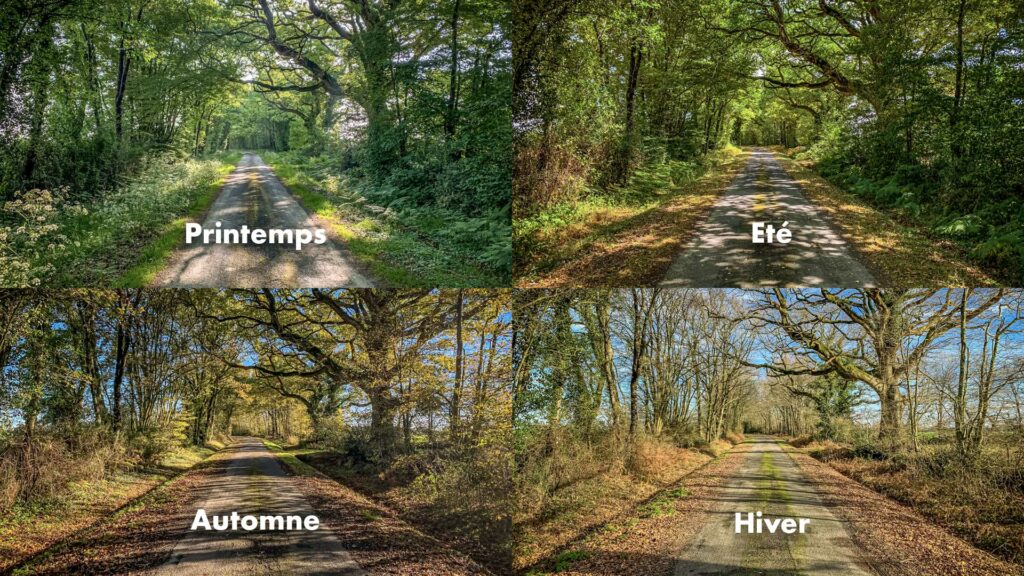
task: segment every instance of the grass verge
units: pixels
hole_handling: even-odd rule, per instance
[[[111,474],[99,481],[75,483],[67,497],[26,505],[20,505],[9,511],[0,519],[0,573],[4,573],[31,558],[46,554],[50,550],[99,522],[145,508],[161,488],[204,461],[223,446],[212,442],[208,447],[181,448],[167,455],[155,469]]]
[[[974,265],[967,263],[965,251],[953,243],[931,237],[925,232],[895,218],[870,205],[865,201],[834,186],[810,168],[782,154],[776,154],[788,174],[796,180],[810,200],[829,217],[860,254],[884,286],[901,287],[991,286],[999,284],[998,280]]]
[[[232,171],[240,158],[240,154],[236,153],[222,159],[217,169],[218,178],[204,187],[200,188],[190,201],[186,214],[165,225],[152,241],[144,247],[135,263],[112,283],[114,287],[139,287],[149,285],[160,271],[167,265],[173,250],[183,243],[185,226],[188,221],[199,221],[218,195],[227,177]]]
[[[398,216],[385,217],[387,211],[373,210],[354,191],[337,189],[338,195],[330,192],[301,166],[290,164],[285,156],[265,152],[263,157],[278,177],[298,199],[305,209],[326,223],[345,244],[356,260],[376,278],[393,287],[432,287],[437,286],[482,287],[507,285],[508,281],[472,264],[468,256],[449,249],[443,241],[431,238],[429,233],[419,229],[442,229],[453,223],[443,218],[428,222],[421,218],[417,222],[403,223]]]
[[[708,159],[704,174],[696,179],[693,171],[685,171],[677,178],[669,167],[666,174],[639,172],[628,187],[606,194],[594,194],[579,201],[564,203],[546,209],[538,215],[518,220],[514,224],[515,277],[518,287],[594,286],[649,286],[659,282],[698,222],[711,209],[720,193],[744,166],[750,153],[734,148],[729,148]]]
[[[233,168],[240,157],[240,153],[224,153],[215,157],[199,159],[154,158],[117,189],[101,192],[83,204],[66,203],[59,194],[32,206],[41,217],[31,224],[44,234],[28,237],[20,234],[7,251],[14,270],[29,270],[25,278],[14,275],[6,281],[13,285],[88,286],[142,287],[165,265],[168,255],[182,241],[186,219],[199,217],[217,195],[224,178]],[[5,277],[4,270],[0,270],[0,279]]]
[[[266,439],[261,440],[265,446],[288,467],[291,473],[297,476],[321,476],[321,474],[313,467],[303,462],[298,458],[298,454],[305,453],[315,452],[315,450],[301,450],[286,449],[275,443]]]
[[[579,480],[560,488],[551,495],[541,508],[522,515],[516,520],[517,532],[514,568],[538,573],[559,572],[557,566],[560,555],[580,550],[590,550],[596,541],[619,541],[629,537],[639,523],[669,519],[675,514],[677,504],[691,496],[689,489],[682,484],[688,476],[717,459],[705,453],[690,449],[661,447],[658,470],[649,470],[642,476],[619,472],[608,472]]]

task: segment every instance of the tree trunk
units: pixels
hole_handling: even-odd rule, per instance
[[[451,57],[449,80],[449,90],[444,127],[445,137],[449,140],[454,136],[457,122],[458,102],[458,31],[461,0],[455,0],[451,20],[451,39],[450,43]]]
[[[464,378],[463,314],[464,308],[464,290],[460,288],[457,292],[456,315],[455,356],[455,379],[450,407],[449,426],[453,442],[457,440],[461,431],[461,409]]]
[[[396,438],[394,424],[395,411],[397,407],[397,401],[383,388],[374,388],[369,396],[371,407],[371,427],[370,432],[372,449],[379,462],[387,462],[395,453]]]
[[[899,448],[899,439],[901,419],[901,411],[899,393],[899,387],[891,382],[880,395],[881,407],[881,417],[878,437],[880,442],[888,452],[897,452]]]
[[[965,16],[967,0],[960,0],[958,6],[956,42],[956,66],[953,107],[950,117],[950,131],[951,153],[955,162],[960,159],[963,154],[963,147],[959,132],[960,114],[963,102],[965,84],[963,79],[964,73],[964,36]]]
[[[965,287],[962,291],[961,300],[959,333],[960,337],[959,362],[957,393],[954,403],[953,409],[956,445],[958,453],[963,457],[968,457],[967,426],[967,384],[969,365],[969,350],[967,344],[967,329],[966,322],[968,291]]]

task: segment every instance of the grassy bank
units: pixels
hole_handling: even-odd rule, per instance
[[[241,153],[234,152],[217,159],[216,175],[212,181],[205,184],[201,182],[187,189],[188,205],[182,216],[164,225],[159,232],[143,249],[133,265],[114,282],[114,286],[135,287],[148,285],[167,264],[173,250],[183,243],[185,226],[188,221],[200,221],[212,202],[216,199],[225,182],[226,177],[230,174],[241,157]]]
[[[415,287],[450,286],[483,287],[506,285],[509,281],[506,274],[488,263],[496,258],[493,253],[509,243],[500,226],[492,226],[487,218],[467,220],[456,213],[442,209],[412,208],[399,209],[382,207],[373,203],[361,189],[364,184],[348,178],[334,175],[330,167],[293,155],[267,152],[260,154],[282,181],[309,211],[328,224],[335,234],[345,242],[352,255],[377,278],[394,287]]]
[[[731,442],[717,441],[701,449],[681,447],[670,441],[647,438],[639,442],[625,453],[612,445],[590,446],[575,444],[553,461],[527,457],[521,468],[520,504],[515,512],[514,569],[561,572],[562,568],[589,557],[596,541],[626,539],[638,523],[673,515],[677,502],[689,496],[688,489],[678,484],[684,478],[731,448]]]
[[[140,286],[146,284],[165,263],[169,253],[183,240],[185,220],[200,216],[216,196],[225,177],[238,161],[240,153],[229,153],[214,158],[177,160],[158,158],[119,188],[99,195],[96,201],[77,205],[66,202],[61,191],[34,190],[5,205],[0,221],[0,243],[7,242],[0,250],[0,283],[9,286]]]
[[[713,205],[718,196],[744,165],[749,153],[729,146],[708,157],[702,165],[685,162],[671,162],[638,170],[626,186],[605,192],[593,192],[580,200],[555,204],[532,216],[516,219],[513,230],[513,239],[517,285],[522,287],[585,286],[642,286],[656,284],[663,276],[696,224]]]
[[[969,253],[964,247],[929,232],[920,218],[913,218],[876,207],[862,197],[837,187],[815,172],[810,163],[797,161],[780,153],[779,158],[785,169],[800,185],[806,195],[820,210],[824,211],[856,249],[884,285],[895,287],[986,286],[999,284],[998,279],[970,261]]]
[[[203,461],[224,445],[212,442],[205,447],[178,448],[165,456],[156,467],[111,473],[98,480],[78,482],[71,485],[69,492],[60,497],[26,504],[19,504],[0,517],[0,574],[25,560],[66,540],[79,532],[112,515],[122,514],[143,504],[138,500]]]

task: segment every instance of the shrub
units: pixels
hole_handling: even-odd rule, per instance
[[[737,445],[744,442],[745,438],[743,434],[739,432],[730,431],[726,433],[724,438],[733,445]]]
[[[48,190],[33,189],[25,192],[15,192],[14,199],[3,203],[4,215],[0,215],[0,285],[11,287],[38,286],[56,270],[53,261],[67,251],[71,241],[61,230],[60,223],[65,214],[75,215],[84,214],[85,210],[76,204],[66,203],[67,189],[52,192]]]
[[[187,413],[182,412],[169,422],[155,423],[135,430],[130,439],[129,444],[139,456],[143,464],[150,465],[157,464],[162,457],[172,450],[185,444],[187,438],[186,431],[190,424],[190,417]]]
[[[0,454],[0,511],[8,510],[17,503],[33,503],[61,497],[66,494],[74,482],[100,480],[112,470],[130,466],[133,461],[120,437],[98,428],[84,428],[75,431],[74,442],[52,433],[38,433],[29,441],[22,440],[9,442]]]
[[[678,456],[678,448],[670,443],[652,438],[641,438],[635,443],[626,468],[636,476],[643,479],[658,479],[664,471],[670,468],[673,462]]]
[[[811,444],[814,440],[813,436],[807,435],[803,435],[794,438],[789,441],[789,444],[796,448],[803,448]]]

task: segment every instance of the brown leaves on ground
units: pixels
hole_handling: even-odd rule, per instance
[[[669,487],[649,495],[624,512],[596,527],[561,548],[561,552],[530,568],[538,570],[556,570],[560,574],[583,576],[610,576],[626,574],[638,576],[671,575],[679,553],[699,531],[705,520],[706,514],[716,507],[716,496],[741,462],[747,445],[741,444],[728,454],[716,460],[702,459],[706,464],[689,473]]]
[[[805,194],[841,232],[884,286],[895,287],[995,286],[998,281],[974,265],[967,263],[964,251],[950,242],[931,238],[923,231],[913,228],[911,223],[903,223],[875,208],[851,193],[836,188],[808,168],[781,154],[775,155],[789,174],[801,187]]]
[[[627,519],[649,499],[677,485],[680,479],[711,460],[706,454],[674,446],[668,443],[645,439],[635,446],[628,469],[610,453],[600,450],[589,450],[584,446],[575,446],[568,461],[551,465],[570,468],[579,475],[567,481],[552,493],[544,497],[536,495],[527,498],[527,504],[542,503],[527,510],[525,505],[517,512],[514,557],[514,569],[523,570],[530,566],[544,567],[544,559],[554,556],[557,551],[571,548],[571,543],[583,540],[606,524]]]
[[[215,456],[184,475],[151,492],[144,497],[104,520],[75,535],[69,542],[56,546],[35,558],[22,573],[39,575],[78,574],[134,574],[162,564],[168,557],[182,535],[181,527],[189,525],[205,495],[202,485],[216,478],[222,467],[222,461]]]
[[[417,530],[401,520],[391,511],[354,491],[327,478],[316,476],[293,477],[296,485],[317,512],[323,524],[329,526],[355,561],[366,571],[375,575],[428,575],[433,576],[491,574],[488,570],[474,562],[469,557],[455,551],[440,541]]]
[[[626,209],[609,209],[594,213],[587,221],[558,230],[558,238],[545,240],[546,244],[563,247],[559,263],[551,270],[531,278],[525,278],[517,271],[517,288],[561,287],[623,287],[650,286],[659,283],[683,246],[691,237],[696,226],[709,212],[724,189],[744,166],[750,154],[743,153],[704,176],[672,193],[656,205],[641,211]]]
[[[223,468],[223,460],[215,456],[188,473],[162,486],[121,511],[77,534],[70,541],[38,555],[21,574],[47,575],[70,574],[139,574],[164,563],[207,496],[210,484],[218,481]],[[373,575],[405,575],[452,576],[491,574],[487,570],[439,541],[416,530],[396,517],[391,511],[344,487],[329,479],[317,476],[296,476],[293,480],[318,514],[323,525],[330,528],[359,565]]]
[[[83,483],[74,494],[61,501],[52,509],[45,508],[24,518],[13,514],[0,520],[0,573],[99,521],[126,503],[141,496],[159,484],[166,477],[160,474],[133,474],[96,482]]]
[[[426,488],[418,483],[418,479],[430,479],[420,475],[425,466],[446,464],[427,453],[405,455],[398,459],[382,472],[375,467],[351,466],[335,452],[324,451],[301,454],[298,458],[332,479],[392,511],[398,517],[412,526],[445,542],[449,547],[469,556],[492,571],[501,574],[510,571],[511,553],[509,542],[508,514],[511,506],[508,491],[478,476],[474,485],[456,493],[458,487],[429,481]]]
[[[864,558],[881,576],[1004,576],[1024,574],[1020,567],[1000,560],[954,536],[916,512],[848,478],[827,464],[820,462],[805,454],[790,451],[791,455],[804,473],[831,506],[836,515],[849,523],[854,541],[864,552]]]

